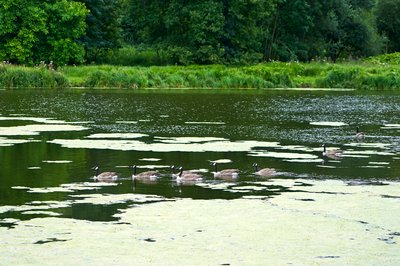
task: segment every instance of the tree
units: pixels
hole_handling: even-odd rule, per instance
[[[80,38],[80,42],[84,45],[86,53],[86,58],[89,60],[96,60],[98,54],[105,50],[120,47],[121,43],[120,20],[122,9],[122,4],[121,0],[76,0],[83,3],[90,12],[86,18],[86,34]]]
[[[205,64],[221,62],[224,52],[223,48],[220,42],[223,32],[224,19],[222,15],[222,5],[214,0],[194,1],[186,4],[181,0],[170,1],[170,3],[164,17],[164,23],[166,31],[166,35],[162,42],[167,50],[175,59],[179,63],[187,64],[193,62]]]
[[[194,62],[201,63],[216,63],[220,62],[223,52],[220,42],[223,28],[222,5],[215,0],[195,1],[174,0],[164,1],[156,0],[152,1],[140,0],[142,1],[132,0],[128,2],[127,11],[123,19],[124,35],[125,40],[132,44],[145,44],[154,47],[168,54],[173,59],[173,63],[186,64]]]
[[[342,57],[359,57],[374,54],[380,49],[380,42],[373,19],[371,17],[373,4],[372,0],[363,2],[355,0],[281,0],[278,4],[273,20],[271,20],[270,29],[271,34],[269,38],[265,55],[266,59],[289,60],[296,60],[307,61],[317,57],[327,57],[334,61]]]
[[[284,0],[279,2],[278,6],[273,15],[269,28],[270,35],[268,36],[266,48],[264,52],[264,59],[269,60],[276,59],[284,61],[297,60],[305,61],[311,59],[310,51],[314,43],[316,36],[312,32],[314,25],[312,10],[310,4],[305,0],[296,0],[288,1]]]
[[[33,53],[32,49],[39,41],[39,35],[42,34],[44,35],[48,33],[47,22],[47,15],[44,9],[39,6],[39,1],[30,1],[18,0],[14,1],[10,0],[0,0],[0,56],[1,60],[5,60],[17,63],[33,63],[32,57]]]
[[[42,61],[52,61],[56,64],[79,63],[83,61],[83,56],[84,52],[83,47],[76,41],[85,33],[85,18],[88,12],[83,4],[67,0],[50,0],[46,1],[34,0],[0,0],[0,59],[21,64],[36,64]]]
[[[224,0],[224,15],[225,19],[223,44],[226,51],[225,57],[230,62],[238,61],[251,62],[256,62],[262,59],[266,39],[269,34],[268,27],[269,18],[270,18],[275,8],[276,1],[274,0],[267,1],[259,0],[245,0],[241,1],[229,0]]]
[[[273,9],[275,0],[243,0],[239,1],[229,0],[220,1],[214,0],[197,1],[177,0],[128,0],[127,4],[126,13],[123,20],[125,40],[133,44],[144,44],[157,47],[168,53],[176,63],[186,64],[191,63],[203,63],[201,64],[240,61],[256,61],[261,59],[267,33],[266,26],[266,19]]]
[[[389,41],[388,48],[389,52],[393,52],[400,51],[400,30],[399,32],[400,24],[400,18],[399,14],[400,10],[400,0],[379,0],[377,4],[377,8],[376,13],[377,24],[379,31],[387,37]]]

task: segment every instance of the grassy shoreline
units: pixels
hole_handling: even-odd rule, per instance
[[[217,65],[199,66],[163,66],[141,67],[126,67],[106,65],[82,66],[67,66],[60,68],[56,71],[43,67],[28,67],[8,65],[0,65],[0,88],[65,88],[70,87],[93,88],[112,88],[131,89],[154,88],[195,88],[236,89],[293,88],[341,88],[379,90],[391,90],[400,88],[400,67],[396,65],[371,63],[343,63],[339,64],[325,63],[291,63],[274,62],[249,66],[242,66],[238,67]]]

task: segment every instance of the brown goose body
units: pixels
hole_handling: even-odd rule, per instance
[[[255,171],[254,174],[263,177],[269,177],[273,176],[277,174],[276,170],[272,168],[266,168],[260,169],[259,170],[257,162],[252,165],[255,167]]]
[[[118,179],[118,174],[115,172],[105,172],[99,173],[99,167],[97,166],[93,168],[96,172],[94,178],[94,180],[105,182],[110,182],[114,181]]]
[[[217,169],[217,162],[216,164],[215,162],[211,164],[214,166],[214,173],[213,171],[214,178],[217,178],[225,180],[236,180],[238,177],[239,179],[239,172],[241,172],[237,169],[226,169],[219,171]]]
[[[200,174],[190,171],[185,171],[184,172],[183,167],[179,167],[180,171],[176,179],[177,182],[198,182],[203,180],[203,178]]]
[[[360,132],[359,129],[358,125],[356,128],[356,136],[355,134],[356,138],[360,140],[365,138],[365,136],[364,132]]]
[[[323,144],[323,150],[322,155],[329,158],[334,159],[341,159],[343,156],[343,151],[339,149],[335,149],[327,150],[325,144]]]
[[[147,171],[139,173],[135,173],[137,172],[137,166],[135,165],[133,166],[132,166],[134,173],[133,171],[132,179],[136,180],[145,181],[157,181],[157,180],[159,177],[159,172],[157,171]]]

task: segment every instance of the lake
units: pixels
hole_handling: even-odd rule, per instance
[[[347,264],[356,265],[373,264],[394,265],[400,262],[400,92],[386,92],[303,90],[81,90],[0,90],[0,247],[1,265],[20,264],[107,264],[220,265]],[[172,174],[171,165],[198,173],[204,179],[194,182],[178,182]],[[224,179],[214,177],[212,162],[217,162],[218,171],[233,168],[241,170],[238,178]],[[150,180],[132,179],[134,164],[139,172],[156,170],[161,176]],[[117,180],[99,180],[94,178],[96,165],[103,171],[118,172]],[[256,176],[254,164],[275,169],[271,176]],[[342,152],[334,156],[323,156],[323,143],[328,152],[339,148]],[[366,134],[364,138],[356,138],[356,126]]]

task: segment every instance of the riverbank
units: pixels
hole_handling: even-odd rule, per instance
[[[163,66],[141,67],[126,67],[106,65],[84,66],[66,66],[51,71],[45,66],[31,68],[27,67],[0,64],[0,88],[64,88],[69,87],[134,89],[147,88],[205,88],[226,89],[231,88],[235,89],[248,88],[256,89],[273,88],[343,88],[377,90],[396,89],[400,87],[400,69],[398,65],[375,63],[343,63],[339,64],[327,63],[290,63],[274,62],[249,66],[225,66],[219,65],[197,66]]]

